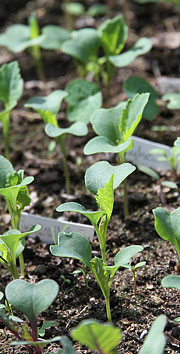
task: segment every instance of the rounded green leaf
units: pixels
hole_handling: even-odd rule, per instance
[[[13,62],[6,64],[2,65],[0,69],[0,100],[2,100],[6,109],[10,108],[12,109],[16,104],[18,100],[22,95],[23,91],[23,80],[21,77],[19,65],[17,61],[13,61]]]
[[[73,16],[78,16],[76,17],[83,15],[85,12],[85,6],[78,2],[68,2],[66,3],[65,3],[63,7],[65,11]]]
[[[65,29],[55,25],[48,25],[42,28],[42,33],[44,36],[44,38],[40,45],[41,47],[42,48],[52,50],[61,50],[62,45],[65,41],[70,39],[71,37],[71,32],[70,32]]]
[[[7,182],[9,176],[14,174],[14,170],[12,165],[6,158],[1,155],[0,156],[0,188],[4,188]]]
[[[81,29],[77,31],[73,32],[72,37],[73,35],[73,39],[64,42],[61,48],[64,53],[68,54],[82,62],[87,62],[96,58],[97,58],[98,50],[100,44],[100,40],[98,36],[97,30],[92,28],[84,28],[86,29]]]
[[[153,213],[155,217],[155,228],[160,237],[171,242],[174,246],[175,247],[179,257],[180,257],[180,207],[174,211],[173,212],[169,212],[164,209],[165,208],[157,207],[159,208],[153,209]]]
[[[121,330],[119,328],[115,327],[110,323],[101,323],[95,320],[91,319],[83,321],[76,327],[76,328],[71,331],[71,334],[72,338],[80,342],[81,345],[86,345],[89,349],[93,350],[97,350],[99,352],[104,354],[108,354],[113,352],[113,349],[116,349],[122,338]]]
[[[59,286],[54,280],[46,279],[40,281],[40,282],[33,284],[27,282],[21,279],[16,279],[8,284],[5,290],[6,297],[13,307],[22,312],[27,316],[30,322],[34,322],[39,314],[47,309],[52,303],[55,299],[57,295],[59,290]]]
[[[28,100],[24,106],[35,110],[41,114],[41,111],[44,112],[48,111],[56,115],[59,111],[62,100],[67,96],[67,92],[63,90],[56,90],[47,96],[42,96],[33,97]]]
[[[123,152],[127,151],[128,147],[132,146],[131,145],[131,140],[130,138],[122,144],[114,145],[110,140],[103,136],[97,136],[99,137],[95,137],[92,139],[85,145],[84,150],[84,154],[87,155],[94,154],[102,152],[107,153],[116,153]]]
[[[149,39],[144,37],[144,38],[139,39],[131,49],[121,54],[117,55],[109,56],[109,59],[112,64],[117,67],[123,67],[127,66],[133,61],[134,61],[137,56],[145,54],[150,51],[152,47],[152,43]]]
[[[85,178],[85,182],[86,186],[93,194],[97,194],[99,188],[103,188],[107,182],[109,182],[110,178],[114,173],[114,180],[113,189],[116,189],[119,185],[127,177],[136,169],[136,167],[129,163],[124,163],[118,166],[113,166],[106,161],[101,161],[94,164],[86,171]]]
[[[75,122],[77,123],[73,123],[70,127],[66,128],[61,128],[57,127],[52,124],[48,123],[45,127],[45,131],[48,136],[54,138],[56,138],[64,134],[70,134],[78,136],[83,136],[87,134],[88,132],[87,126],[82,122]]]
[[[144,110],[143,114],[145,118],[149,120],[153,120],[154,119],[156,115],[158,115],[160,111],[160,107],[156,104],[156,100],[160,97],[159,96],[157,92],[145,79],[138,77],[130,77],[125,81],[124,88],[126,93],[128,97],[129,98],[133,98],[137,93],[141,94],[142,93],[146,93],[146,92],[150,93],[149,100]]]
[[[115,266],[122,266],[128,264],[131,260],[131,259],[135,254],[140,252],[144,249],[143,246],[139,245],[132,245],[124,248],[116,254],[114,261]]]
[[[51,245],[50,247],[50,251],[54,256],[63,257],[74,258],[80,260],[80,261],[88,266],[90,266],[90,262],[92,254],[92,251],[91,246],[89,242],[82,234],[74,232],[69,233],[61,232],[58,235],[58,245]]]
[[[108,6],[104,4],[97,4],[90,6],[87,12],[88,15],[93,17],[98,16],[105,15],[108,11]]]
[[[161,284],[163,287],[170,288],[175,288],[179,290],[180,290],[180,276],[178,275],[170,275],[165,277],[164,277],[161,282]]]
[[[180,109],[180,93],[169,93],[164,95],[163,95],[162,99],[165,101],[168,101],[167,106],[170,109]]]
[[[179,147],[180,147],[180,137],[177,137],[177,138],[174,143],[174,146]]]

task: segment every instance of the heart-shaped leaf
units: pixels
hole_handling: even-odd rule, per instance
[[[56,138],[64,134],[70,134],[78,136],[83,136],[87,134],[88,132],[87,126],[82,122],[74,122],[70,127],[66,128],[61,128],[57,127],[52,124],[48,123],[45,127],[45,131],[48,136],[54,138]]]
[[[113,166],[106,161],[101,161],[94,164],[86,171],[85,178],[85,182],[86,186],[93,194],[97,194],[99,188],[103,188],[107,182],[109,182],[110,178],[114,173],[114,178],[113,189],[116,189],[119,185],[128,176],[137,168],[129,163],[124,163],[118,166]]]
[[[72,81],[66,86],[66,90],[68,93],[66,100],[69,104],[68,109],[67,116],[70,121],[81,121],[85,123],[86,124],[88,124],[92,115],[95,111],[101,107],[102,103],[102,95],[100,91],[99,92],[99,87],[94,83],[93,82],[89,82],[86,80],[81,79],[77,79]]]
[[[161,282],[161,284],[163,287],[170,288],[174,288],[180,290],[180,276],[178,275],[171,275],[164,277]]]
[[[101,323],[95,320],[91,319],[83,321],[76,328],[71,331],[71,334],[72,338],[80,342],[81,345],[86,345],[89,349],[93,350],[97,350],[99,352],[104,354],[108,354],[112,353],[115,348],[117,347],[120,342],[122,338],[121,330],[119,328],[115,327],[110,323]]]
[[[89,267],[90,267],[90,262],[92,254],[92,251],[91,246],[89,242],[82,234],[74,232],[70,233],[60,232],[58,235],[58,245],[51,245],[50,248],[51,253],[55,256],[62,257],[74,258],[77,259]]]
[[[6,47],[11,51],[15,53],[21,52],[27,48],[37,45],[41,45],[40,44],[43,40],[44,36],[42,35],[39,36],[35,38],[31,38],[31,30],[29,26],[25,25],[17,24],[18,25],[13,25],[8,28],[5,33],[1,34],[0,37],[0,45]]]
[[[166,316],[162,315],[159,315],[153,323],[146,339],[140,351],[139,350],[139,354],[162,354],[164,351],[166,340],[165,336],[163,332],[166,324]]]
[[[167,106],[170,109],[180,109],[180,93],[169,93],[164,95],[163,95],[162,99],[165,101],[168,101]]]
[[[145,38],[140,38],[131,49],[121,54],[117,55],[109,56],[109,59],[112,64],[117,67],[123,67],[127,66],[132,62],[134,61],[137,56],[142,55],[147,53],[151,50],[152,46],[152,42],[147,38],[143,37]]]
[[[61,48],[61,49],[64,53],[68,54],[82,62],[87,62],[96,58],[97,58],[98,49],[100,45],[100,40],[98,36],[97,30],[96,30],[92,28],[84,28],[86,29],[81,29],[77,31],[73,32],[72,37],[73,35],[73,39],[64,42]]]
[[[61,212],[69,211],[70,212],[77,212],[87,217],[91,222],[94,226],[94,223],[96,226],[98,222],[101,217],[104,213],[101,211],[89,211],[84,208],[81,204],[74,202],[70,202],[68,203],[64,203],[57,207],[56,210],[56,211]]]
[[[140,252],[144,249],[143,246],[139,245],[132,245],[127,247],[126,247],[119,251],[116,255],[114,261],[115,265],[122,266],[128,264],[131,260],[132,257],[136,254]]]
[[[39,96],[30,98],[25,105],[25,107],[31,108],[38,112],[44,121],[46,123],[50,123],[56,126],[57,126],[57,123],[56,116],[59,111],[61,104],[62,100],[67,96],[67,92],[62,90],[55,90],[57,91],[53,91],[50,95],[41,97]]]
[[[180,259],[180,207],[174,211],[173,212],[169,212],[164,209],[164,208],[159,207],[155,209],[153,209],[153,213],[155,217],[155,228],[157,232],[160,237],[171,242],[174,246],[175,247],[179,257]]]
[[[68,2],[64,4],[63,3],[63,7],[64,11],[65,11],[73,16],[74,16],[78,17],[83,15],[84,13],[85,15],[85,6],[82,4],[78,2]]]
[[[8,180],[8,178],[9,176],[14,174],[14,170],[12,165],[6,158],[1,155],[0,156],[0,188],[4,188],[5,187]]]
[[[149,100],[144,110],[143,114],[145,118],[149,120],[153,120],[154,119],[156,115],[158,115],[160,111],[160,107],[156,104],[156,100],[160,97],[159,96],[157,92],[145,79],[138,77],[130,77],[125,81],[124,88],[126,93],[128,97],[129,98],[133,98],[137,93],[141,94],[142,93],[150,93]]]
[[[41,48],[52,50],[61,50],[62,44],[67,40],[71,39],[71,32],[70,32],[65,29],[58,26],[52,25],[48,25],[42,28],[42,33],[44,36],[44,38],[40,44]]]
[[[54,280],[48,279],[41,280],[40,282],[33,284],[27,282],[21,279],[16,279],[8,284],[5,290],[6,297],[9,302],[18,310],[24,313],[28,318],[31,324],[35,322],[38,315],[42,312],[46,310],[52,303],[58,294],[59,288],[58,284]]]
[[[114,153],[125,152],[129,150],[132,146],[133,142],[131,138],[127,139],[124,143],[116,145],[115,145],[109,140],[106,137],[102,136],[98,136],[93,138],[85,145],[84,150],[84,154],[87,155],[94,154],[102,152],[107,153]]]
[[[108,6],[104,4],[95,4],[91,6],[90,6],[87,12],[88,15],[93,17],[97,16],[101,16],[106,14],[108,11]]]
[[[109,19],[104,22],[103,23],[98,29],[99,37],[100,35],[102,45],[106,55],[115,55],[119,54],[122,50],[126,42],[128,34],[128,28],[122,15],[119,15],[112,19]]]
[[[2,100],[6,109],[11,108],[12,109],[16,104],[18,100],[22,95],[23,89],[23,81],[21,77],[20,72],[19,66],[17,61],[13,61],[13,62],[6,64],[2,65],[0,69],[0,100]]]

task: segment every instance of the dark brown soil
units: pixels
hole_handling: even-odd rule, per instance
[[[152,209],[161,205],[159,184],[136,170],[128,179],[130,218],[126,223],[123,218],[122,189],[117,190],[115,194],[115,202],[113,215],[109,226],[106,249],[110,249],[108,263],[112,264],[115,254],[123,247],[134,244],[143,244],[144,250],[134,261],[146,260],[147,266],[137,271],[137,296],[133,290],[133,278],[130,270],[119,269],[115,277],[111,292],[111,306],[113,323],[122,329],[123,339],[119,346],[119,353],[132,354],[138,353],[153,320],[160,314],[167,314],[167,324],[165,331],[167,338],[165,353],[179,353],[180,327],[172,321],[180,314],[179,290],[161,288],[161,279],[168,274],[175,274],[174,268],[177,256],[174,247],[159,238],[155,231]],[[28,212],[35,214],[57,218],[59,215],[55,210],[58,205],[69,200],[65,190],[62,160],[58,148],[49,155],[47,147],[51,140],[44,134],[44,124],[36,113],[26,111],[23,105],[29,97],[36,95],[46,95],[55,89],[64,89],[66,84],[76,76],[74,65],[70,58],[57,52],[43,52],[43,58],[47,80],[46,84],[37,80],[32,60],[26,52],[14,56],[1,49],[1,63],[15,59],[19,61],[25,84],[23,97],[12,113],[11,128],[11,159],[15,169],[24,169],[26,175],[35,176],[35,181],[29,188],[33,202]],[[49,309],[39,317],[39,326],[45,320],[52,320],[56,323],[55,328],[46,330],[46,339],[58,335],[68,335],[71,329],[84,319],[91,318],[106,322],[105,302],[100,289],[93,278],[89,274],[89,286],[87,290],[84,279],[81,274],[73,275],[73,271],[79,269],[80,265],[77,261],[56,258],[51,256],[48,246],[38,240],[28,239],[24,254],[28,280],[33,282],[50,277],[58,282],[60,289],[58,297]],[[129,67],[119,70],[112,83],[110,106],[114,106],[125,97],[122,86],[125,79],[131,75],[144,77],[156,86],[158,76],[178,77],[180,73],[179,55],[180,48],[173,50],[156,47],[147,55],[138,59]],[[130,22],[129,45],[139,36],[153,37],[159,32],[180,31],[179,14],[177,9],[169,4],[158,4],[141,6],[129,1],[129,9],[126,16]],[[100,154],[88,157],[83,155],[83,146],[93,134],[89,126],[89,136],[82,138],[69,138],[67,142],[68,160],[72,184],[72,193],[77,201],[89,209],[95,210],[96,206],[94,200],[85,188],[83,181],[85,171],[92,163],[104,159],[104,155]],[[36,7],[40,25],[51,24],[63,25],[63,17],[57,0],[28,2],[18,1],[10,8],[11,1],[1,1],[0,7],[3,15],[2,30],[12,23],[26,23],[27,17],[32,9]],[[179,112],[168,110],[162,106],[161,113],[152,123],[144,120],[137,130],[137,135],[166,144],[172,145],[176,137],[180,135]],[[24,347],[10,348],[9,344],[14,338],[0,323],[0,352],[6,354],[19,353],[28,353]],[[179,191],[174,191],[164,188],[166,203],[169,208],[177,208],[180,203]],[[0,212],[1,234],[10,227],[10,220],[4,203],[1,199]],[[3,290],[11,278],[1,266],[1,277],[0,290]],[[86,219],[77,215],[66,214],[67,219],[75,222],[88,223]],[[151,125],[167,125],[166,132],[154,132]],[[63,104],[59,117],[61,124],[65,124],[65,104]],[[173,174],[162,171],[160,178],[174,180]],[[74,346],[80,353],[92,353],[75,342]],[[58,344],[51,344],[44,352],[57,352]],[[99,255],[99,246],[96,237],[92,245],[94,253]],[[122,1],[116,1],[115,13],[123,10]],[[77,20],[75,27],[86,26],[87,18],[82,18],[81,22]],[[115,157],[111,155],[109,162],[116,164]],[[0,154],[4,153],[2,140],[0,142]],[[93,26],[102,20],[93,20]],[[94,1],[85,1],[87,6]]]

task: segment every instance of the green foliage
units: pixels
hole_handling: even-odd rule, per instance
[[[176,177],[178,173],[178,164],[180,160],[180,146],[178,146],[178,141],[177,139],[174,143],[174,145],[171,149],[170,147],[170,151],[167,152],[167,151],[161,148],[152,149],[150,152],[151,154],[155,154],[159,155],[158,160],[159,161],[167,161],[171,167],[172,170]]]
[[[155,217],[155,228],[159,236],[164,239],[167,240],[173,244],[178,254],[178,258],[180,259],[180,208],[176,209],[175,211],[171,212],[166,211],[164,208],[159,207],[155,209],[153,209],[153,213]]]
[[[163,315],[159,315],[153,323],[146,339],[140,351],[139,350],[139,354],[162,354],[164,351],[166,340],[165,336],[163,332],[166,324],[166,317]]]
[[[161,284],[163,287],[170,288],[174,288],[180,290],[180,276],[178,275],[169,275],[165,277],[164,277],[161,282]]]
[[[118,328],[109,323],[101,323],[92,319],[88,320],[85,320],[80,323],[76,328],[71,331],[71,335],[73,339],[77,340],[82,345],[86,345],[89,349],[93,350],[97,350],[99,353],[108,354],[112,354],[114,349],[117,347],[122,338],[121,330]]]
[[[180,0],[135,0],[136,2],[141,4],[152,3],[159,3],[168,2],[173,4],[174,5],[180,6]]]
[[[43,39],[41,43],[40,44],[41,48],[49,50],[61,50],[62,45],[65,41],[70,39],[71,37],[71,32],[70,32],[63,28],[58,26],[52,25],[48,25],[42,28]]]
[[[87,124],[90,122],[90,119],[92,115],[95,111],[101,107],[102,103],[102,95],[98,88],[97,84],[81,79],[76,79],[72,81],[66,86],[66,90],[68,94],[67,98],[66,96],[66,101],[68,104],[67,116],[70,121],[81,121]]]
[[[0,113],[0,121],[2,122],[4,142],[5,142],[5,153],[7,158],[9,159],[10,157],[9,153],[10,145],[9,131],[10,125],[10,118],[11,110],[16,106],[19,99],[22,95],[23,89],[23,81],[20,74],[19,66],[17,61],[10,62],[12,63],[2,65],[0,69],[0,101],[2,101],[3,105],[3,109]]]
[[[63,5],[63,9],[70,14],[74,16],[78,16],[76,17],[83,15],[85,12],[85,6],[78,2],[68,2]]]
[[[138,77],[130,77],[125,81],[124,86],[124,88],[128,98],[133,98],[137,93],[141,94],[142,93],[148,92],[150,94],[148,103],[147,104],[145,108],[143,114],[145,119],[152,120],[156,117],[155,116],[159,114],[160,110],[159,106],[156,103],[156,99],[160,98],[157,92],[145,79]]]

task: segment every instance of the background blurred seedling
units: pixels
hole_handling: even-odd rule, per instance
[[[178,174],[178,164],[180,160],[180,146],[174,145],[171,149],[170,147],[170,152],[166,152],[165,150],[160,148],[153,149],[149,152],[152,154],[157,154],[160,156],[156,159],[159,161],[167,161],[171,167],[172,170],[176,178],[177,178]]]
[[[46,96],[38,97],[40,96],[30,98],[25,105],[25,107],[31,108],[38,112],[46,124],[45,129],[46,134],[50,137],[55,139],[59,146],[62,154],[64,167],[64,171],[66,186],[66,192],[71,195],[71,185],[70,180],[67,160],[66,145],[66,138],[67,134],[78,136],[82,136],[86,135],[88,131],[86,125],[82,122],[77,122],[73,123],[70,127],[66,128],[61,128],[58,126],[57,115],[59,111],[62,100],[69,94],[65,91],[61,90],[55,90],[50,95]]]
[[[16,106],[18,101],[22,95],[23,91],[23,79],[21,78],[19,66],[17,60],[7,64],[2,65],[0,69],[0,100],[3,104],[3,109],[0,113],[0,120],[2,124],[3,135],[5,147],[5,154],[6,158],[10,160],[10,117],[12,109]]]
[[[161,285],[166,288],[174,288],[180,290],[180,276],[178,275],[167,275],[169,276],[165,276],[161,281]],[[179,324],[180,320],[180,317],[178,317],[174,319],[175,324],[177,321]]]

